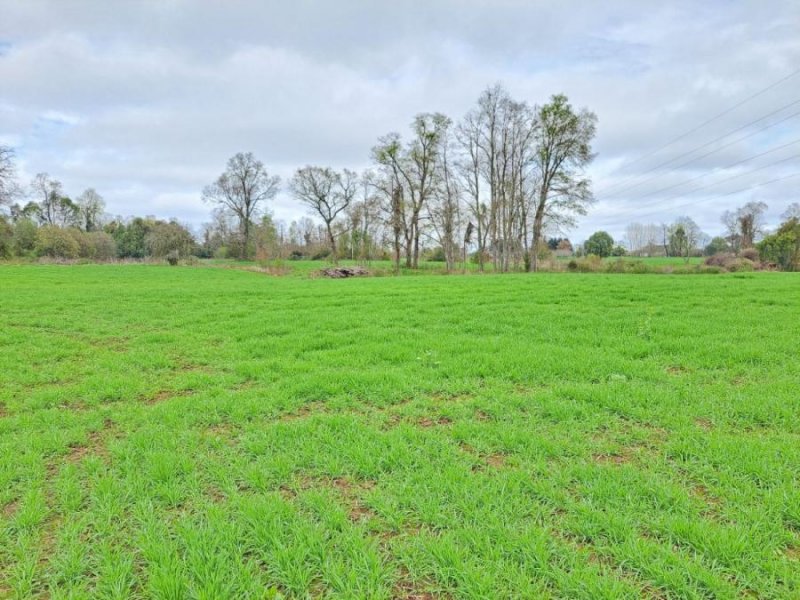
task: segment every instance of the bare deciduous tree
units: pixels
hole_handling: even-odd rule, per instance
[[[694,220],[687,216],[684,216],[677,219],[668,229],[668,238],[669,256],[682,257],[688,261],[689,257],[694,253],[699,252],[700,248],[705,244],[707,237]]]
[[[350,246],[351,258],[368,264],[373,258],[373,254],[380,237],[380,197],[374,193],[372,182],[375,178],[375,174],[367,169],[360,178],[361,190],[361,200],[353,202],[347,210],[347,214],[349,222]]]
[[[203,200],[225,207],[238,218],[240,232],[242,237],[241,258],[246,259],[250,252],[250,234],[254,219],[258,214],[262,205],[276,195],[280,182],[280,177],[269,175],[262,162],[256,159],[252,153],[238,153],[228,161],[226,171],[212,184],[203,189]]]
[[[39,219],[42,224],[64,227],[77,225],[79,220],[79,213],[78,208],[69,197],[64,195],[61,182],[52,178],[46,173],[38,173],[31,183],[31,190],[34,197],[38,199]]]
[[[457,161],[462,184],[468,199],[468,206],[477,245],[479,269],[483,270],[486,256],[490,249],[495,269],[506,271],[512,263],[517,264],[528,246],[527,220],[531,194],[532,134],[535,123],[532,112],[527,104],[514,101],[503,87],[498,84],[488,88],[479,96],[476,107],[469,111],[457,128],[456,133],[461,155]]]
[[[0,145],[0,207],[6,205],[10,205],[13,199],[18,193],[18,188],[16,184],[16,171],[14,161],[14,151],[11,147]]]
[[[332,224],[339,214],[346,210],[353,200],[358,190],[358,178],[356,173],[345,169],[341,173],[326,167],[307,166],[297,170],[290,184],[293,195],[302,203],[321,217],[325,225],[331,250],[332,261],[338,263],[336,240]]]
[[[98,194],[94,188],[88,188],[77,198],[76,203],[79,215],[80,223],[80,227],[85,231],[90,232],[99,228],[105,208],[105,203],[102,197]]]
[[[495,268],[503,272],[518,266],[524,256],[529,269],[536,270],[539,252],[543,250],[544,233],[573,225],[575,215],[582,214],[592,199],[584,169],[592,159],[591,144],[596,129],[596,116],[585,110],[575,113],[564,96],[554,96],[548,105],[534,109],[524,102],[515,101],[501,85],[486,88],[478,100],[477,107],[468,113],[456,130],[461,154],[457,162],[477,238],[478,261],[483,269],[484,253],[490,249]]]
[[[626,227],[625,234],[625,239],[627,243],[629,252],[632,254],[637,255],[646,244],[646,235],[645,228],[646,226],[640,223],[631,223]]]
[[[446,131],[443,135],[440,165],[437,178],[437,185],[428,206],[428,213],[434,234],[443,251],[448,272],[454,269],[460,254],[461,206],[460,189],[453,164],[450,158],[451,145],[452,139]]]
[[[455,134],[462,153],[457,161],[457,167],[462,182],[461,186],[466,194],[468,210],[473,220],[469,222],[472,226],[464,236],[464,248],[472,243],[473,235],[476,241],[479,270],[483,271],[485,267],[485,261],[488,230],[487,207],[483,199],[481,147],[481,120],[478,111],[473,110],[469,112],[457,128]]]
[[[800,220],[800,202],[796,202],[791,204],[790,204],[781,216],[784,221],[787,221],[791,219],[796,219]]]
[[[555,220],[570,225],[575,215],[586,215],[586,208],[593,201],[589,178],[584,175],[584,170],[594,157],[591,146],[596,130],[597,117],[586,109],[576,113],[563,95],[552,96],[551,102],[541,107],[538,112],[539,123],[536,132],[536,162],[538,174],[538,191],[534,206],[532,247],[536,250],[546,220]],[[535,251],[531,263],[533,271],[538,266]]]
[[[407,267],[417,268],[419,260],[422,212],[434,191],[436,183],[436,172],[441,151],[441,143],[444,133],[451,124],[450,119],[441,113],[424,113],[416,116],[412,124],[413,138],[407,145],[403,146],[399,135],[395,133],[384,136],[373,150],[373,159],[382,169],[384,183],[381,187],[391,206],[391,220],[393,228],[402,228]]]
[[[722,216],[722,221],[726,228],[729,242],[736,252],[753,246],[757,237],[763,233],[764,225],[764,214],[768,207],[764,202],[756,201],[751,201],[734,211],[726,211]]]

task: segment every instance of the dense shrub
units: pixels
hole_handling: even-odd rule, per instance
[[[742,250],[740,254],[741,257],[750,261],[755,262],[753,263],[759,262],[760,259],[758,250],[755,248],[747,248]]]
[[[633,261],[630,268],[631,272],[637,274],[642,274],[655,272],[659,272],[659,270],[654,268],[647,264],[643,261],[639,260],[640,261]]]
[[[441,246],[437,246],[431,250],[427,260],[434,262],[445,262],[446,260],[445,251]]]
[[[31,219],[20,219],[14,224],[13,247],[13,251],[16,256],[24,257],[33,255],[36,247],[37,231],[37,226]]]
[[[729,272],[747,272],[755,270],[755,265],[752,261],[745,258],[740,257],[726,264],[725,267]]]
[[[166,257],[168,260],[171,255],[184,256],[191,255],[195,244],[192,234],[187,228],[176,221],[165,222],[161,221],[156,221],[150,224],[150,229],[146,235],[144,242],[148,255],[158,258]]]
[[[567,267],[569,271],[585,273],[601,271],[603,267],[603,260],[598,256],[590,254],[590,255],[580,258],[570,260]]]
[[[756,263],[748,258],[738,257],[734,254],[730,253],[719,253],[707,258],[703,263],[707,266],[720,268],[730,272],[753,271],[756,267]]]
[[[76,228],[70,228],[66,230],[79,247],[78,256],[79,258],[90,259],[94,259],[94,248],[87,234]]]
[[[800,221],[796,218],[790,218],[780,226],[775,233],[764,238],[757,246],[763,260],[776,265],[783,270],[792,271],[800,271]]]
[[[13,236],[14,232],[13,228],[1,214],[0,217],[0,258],[7,258],[12,255],[13,247]]]
[[[69,259],[74,259],[79,257],[81,248],[72,232],[68,229],[64,229],[49,225],[40,227],[37,231],[35,250],[38,256],[43,257]]]
[[[623,273],[627,271],[626,261],[620,258],[620,259],[606,263],[605,268],[606,272],[619,273]]]
[[[725,263],[735,259],[736,258],[735,254],[727,252],[720,252],[706,258],[704,262],[705,265],[721,267],[725,267]]]
[[[94,231],[83,235],[87,240],[91,255],[87,257],[99,261],[105,261],[114,260],[117,255],[117,251],[116,244],[112,236],[102,231]]]
[[[133,219],[128,224],[117,221],[111,223],[106,226],[106,231],[112,235],[116,243],[118,251],[119,258],[144,258],[147,254],[147,250],[145,242],[145,238],[152,228],[153,222],[149,219],[143,219],[138,217]]]
[[[36,231],[35,254],[41,257],[68,259],[84,259],[98,261],[112,260],[116,258],[117,251],[115,242],[111,235],[101,231],[87,233],[75,228],[60,228],[52,226],[42,226]]]

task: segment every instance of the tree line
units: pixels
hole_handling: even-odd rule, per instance
[[[45,173],[36,174],[26,193],[13,178],[13,153],[7,148],[1,148],[0,154],[0,202],[6,209],[4,214],[0,214],[0,257],[49,258],[98,260],[157,258],[188,256],[198,251],[196,241],[188,228],[174,220],[167,221],[150,217],[120,218],[106,215],[104,198],[94,189],[88,188],[74,199],[64,192],[62,183]]]
[[[541,251],[546,248],[546,233],[573,224],[576,217],[584,214],[593,199],[585,169],[594,157],[591,146],[596,130],[596,115],[585,109],[575,110],[564,95],[556,95],[541,107],[513,99],[504,87],[497,85],[484,90],[474,107],[458,123],[440,112],[416,114],[406,137],[394,131],[380,137],[370,152],[373,166],[362,173],[313,164],[297,169],[288,184],[289,193],[321,221],[332,261],[344,255],[368,260],[375,251],[388,252],[397,267],[417,268],[424,248],[439,248],[449,271],[473,254],[481,270],[490,262],[498,272],[515,269],[536,270]],[[227,217],[235,219],[239,235],[238,254],[243,259],[259,252],[251,234],[252,219],[277,192],[281,183],[251,153],[240,153],[230,159],[223,174],[203,191],[203,198],[221,210],[218,222]]]
[[[623,240],[615,241],[610,234],[604,231],[598,231],[591,235],[584,244],[577,247],[576,254],[593,255],[601,257],[618,256],[651,257],[682,257],[688,260],[692,257],[735,256],[746,254],[785,270],[800,270],[800,203],[792,203],[781,216],[782,221],[776,231],[771,233],[767,230],[765,216],[768,207],[765,202],[751,201],[733,210],[727,210],[720,216],[724,229],[724,235],[712,237],[703,232],[694,220],[687,216],[680,217],[671,223],[631,223],[626,228]]]
[[[797,263],[788,249],[797,237],[789,215],[777,234],[781,241],[762,245],[765,205],[755,201],[722,216],[726,235],[710,239],[689,216],[668,224],[630,223],[623,239],[617,242],[606,232],[598,231],[583,244],[575,246],[559,234],[574,224],[594,201],[586,169],[592,160],[597,117],[587,109],[574,109],[565,95],[554,95],[542,106],[512,98],[506,89],[497,84],[484,90],[473,107],[458,122],[439,112],[416,114],[405,136],[393,131],[378,138],[370,152],[372,166],[362,172],[312,164],[297,169],[283,188],[316,219],[305,217],[287,224],[272,219],[268,205],[282,188],[282,181],[251,153],[239,153],[230,158],[223,173],[201,191],[203,200],[212,206],[211,218],[197,238],[180,222],[141,217],[125,219],[106,216],[103,198],[91,187],[73,199],[64,193],[62,183],[40,172],[24,192],[15,180],[12,149],[0,147],[0,244],[0,255],[103,259],[189,256],[248,259],[291,258],[374,260],[391,259],[397,267],[419,268],[420,259],[439,259],[449,271],[471,260],[482,270],[490,266],[494,271],[537,270],[543,258],[561,254],[680,256],[740,252],[759,244],[774,262],[788,268]]]

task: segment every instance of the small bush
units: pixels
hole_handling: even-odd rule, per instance
[[[704,264],[709,266],[724,267],[726,263],[736,258],[735,254],[723,252],[721,253],[717,253],[705,259]]]
[[[446,262],[446,257],[444,249],[440,246],[439,246],[431,250],[427,260],[434,262]]]
[[[760,259],[758,250],[755,248],[747,248],[742,250],[740,254],[741,258],[743,258],[755,263],[755,262],[759,262]]]
[[[702,273],[717,274],[725,272],[721,267],[715,266],[703,265],[699,265],[697,273]]]
[[[638,274],[643,274],[650,273],[654,272],[654,269],[643,261],[639,260],[640,261],[634,261],[631,265],[631,272]]]
[[[583,273],[598,272],[603,270],[603,260],[598,256],[589,254],[590,255],[577,259],[570,260],[567,267],[569,271]]]
[[[740,257],[730,253],[719,253],[707,258],[704,262],[705,266],[717,267],[729,272],[734,272],[753,271],[756,267],[756,263],[748,258]]]
[[[616,260],[606,263],[606,271],[610,273],[625,273],[627,269],[626,266],[626,261],[620,258]]]
[[[745,258],[738,258],[725,265],[725,268],[730,272],[749,272],[755,270],[755,266],[753,262]]]

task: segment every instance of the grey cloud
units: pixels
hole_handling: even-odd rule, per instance
[[[618,237],[630,220],[663,220],[689,213],[710,233],[719,229],[719,212],[754,196],[768,200],[775,218],[795,196],[796,181],[789,180],[739,195],[721,196],[736,184],[754,184],[798,170],[795,162],[706,191],[641,196],[697,175],[699,169],[719,169],[781,140],[800,136],[799,118],[677,170],[673,168],[628,192],[623,184],[658,164],[800,97],[800,77],[767,93],[650,159],[628,163],[800,66],[800,6],[788,0],[771,1],[768,10],[755,1],[672,2],[658,5],[631,0],[601,3],[574,0],[558,3],[506,0],[498,2],[247,2],[226,3],[173,0],[135,2],[0,0],[0,140],[18,146],[24,176],[43,170],[63,180],[71,194],[93,185],[105,196],[112,212],[175,216],[197,224],[209,213],[199,194],[235,151],[251,150],[284,178],[307,162],[359,168],[369,165],[369,150],[379,135],[393,130],[404,132],[415,112],[438,110],[460,119],[484,87],[500,80],[517,97],[539,104],[555,93],[566,92],[575,106],[586,106],[598,114],[597,160],[592,168],[599,202],[571,235],[580,240],[602,225]],[[294,219],[302,213],[283,193],[272,206],[277,218]],[[749,166],[792,154],[788,151]],[[726,176],[716,170],[707,180]]]

